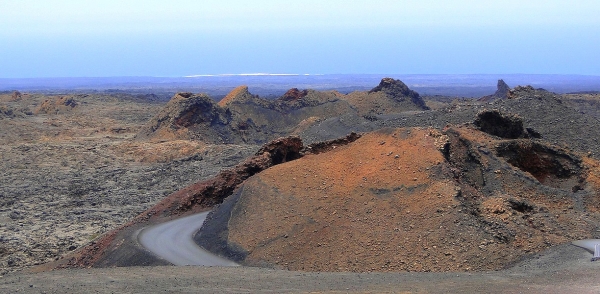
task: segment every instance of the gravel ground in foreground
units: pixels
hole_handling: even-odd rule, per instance
[[[453,293],[598,293],[600,289],[599,277],[600,263],[590,262],[591,254],[568,243],[550,249],[523,262],[508,270],[492,272],[450,273],[349,273],[297,272],[245,267],[179,267],[173,266],[93,269],[75,269],[38,273],[13,273],[0,278],[0,292],[9,293],[152,293],[164,292],[185,293],[319,293],[396,293],[400,292]]]

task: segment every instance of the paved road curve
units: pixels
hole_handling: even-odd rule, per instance
[[[237,266],[236,263],[213,254],[198,246],[193,240],[193,234],[199,230],[209,212],[206,212],[192,215],[143,229],[138,236],[139,243],[155,254],[168,261],[176,265],[226,266]]]
[[[596,249],[596,245],[600,245],[600,239],[587,239],[583,240],[573,241],[572,244],[574,245],[585,249],[594,255],[595,258],[598,253],[599,255],[598,249]]]

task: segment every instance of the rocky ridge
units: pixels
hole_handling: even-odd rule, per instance
[[[381,81],[380,85],[368,92],[355,92],[345,95],[335,91],[322,92],[311,90],[301,90],[293,88],[275,100],[267,100],[251,94],[246,86],[241,86],[233,90],[217,104],[207,96],[184,93],[177,94],[158,115],[149,122],[137,136],[141,139],[163,140],[182,139],[195,139],[210,143],[243,143],[262,144],[275,138],[296,133],[329,118],[346,116],[365,121],[362,116],[427,109],[421,97],[400,81],[387,78]]]

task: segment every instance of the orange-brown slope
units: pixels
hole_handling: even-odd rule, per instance
[[[226,95],[223,99],[218,102],[219,107],[227,107],[227,105],[236,100],[245,99],[248,95],[252,96],[251,95],[248,91],[248,87],[244,85],[235,88]]]
[[[470,127],[460,127],[440,132],[428,129],[383,130],[365,135],[353,143],[322,154],[306,156],[299,160],[274,167],[248,180],[241,188],[237,204],[233,207],[228,225],[228,240],[230,247],[242,253],[244,263],[250,265],[269,265],[294,270],[325,271],[425,271],[492,270],[507,266],[528,254],[574,239],[596,237],[600,217],[598,210],[597,163],[588,158],[584,160],[561,149],[528,139],[503,139],[489,135]],[[514,154],[504,152],[507,148],[515,150]]]
[[[434,131],[415,129],[373,133],[365,135],[354,143],[323,154],[305,157],[301,160],[265,171],[247,182],[229,223],[229,241],[250,251],[245,262],[253,265],[265,262],[294,270],[327,271],[344,271],[453,270],[457,267],[442,267],[435,264],[448,264],[456,259],[455,253],[461,251],[461,244],[452,244],[449,238],[445,244],[439,242],[449,226],[457,220],[456,215],[444,213],[460,204],[455,198],[458,188],[451,180],[440,179],[444,158],[435,143],[442,135]],[[424,263],[414,264],[414,255],[418,252],[422,258],[434,254],[434,258],[423,258]],[[464,237],[470,242],[475,230],[467,230]],[[439,250],[445,251],[439,257],[435,252]]]

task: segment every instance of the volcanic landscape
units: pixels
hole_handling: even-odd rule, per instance
[[[225,278],[243,275],[263,276],[265,280],[297,279],[289,275],[307,275],[311,280],[321,274],[330,287],[282,283],[278,292],[327,291],[392,292],[421,290],[438,292],[443,289],[426,286],[430,278],[451,285],[445,290],[488,291],[487,285],[498,285],[496,290],[519,291],[533,285],[540,291],[555,289],[597,290],[598,264],[588,261],[593,255],[569,243],[580,239],[600,239],[600,101],[599,93],[559,94],[525,85],[511,88],[500,79],[495,93],[474,100],[420,95],[399,80],[384,78],[369,91],[340,92],[293,88],[274,100],[253,95],[247,86],[239,86],[218,101],[206,94],[179,92],[166,103],[143,96],[123,93],[53,94],[10,92],[0,94],[0,264],[0,289],[15,290],[21,285],[14,280],[54,279],[52,275],[76,276],[85,269],[104,270],[100,276],[118,272],[120,267],[149,266],[135,269],[151,276],[150,268],[181,279],[190,283],[196,275],[222,282],[235,292],[243,290]],[[192,237],[199,246],[242,266],[234,269],[204,268],[200,274],[187,267],[178,272],[169,262],[140,245],[136,234],[148,227],[185,216],[210,211],[203,226]],[[374,283],[363,286],[350,282],[369,272]],[[67,290],[60,284],[41,287],[53,293]],[[80,288],[67,288],[78,292],[90,285],[82,278]],[[258,282],[243,289],[251,292],[263,286]],[[178,284],[157,289],[182,291]],[[464,288],[451,288],[465,281]]]

